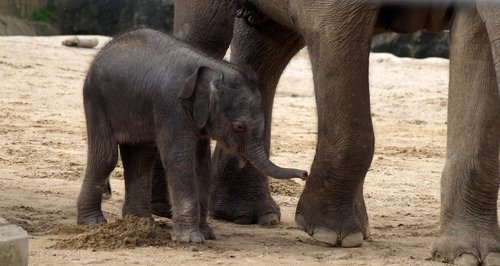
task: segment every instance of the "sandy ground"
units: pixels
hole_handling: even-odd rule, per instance
[[[273,182],[273,195],[282,209],[282,223],[274,227],[242,226],[210,220],[219,239],[203,245],[171,245],[102,251],[98,249],[56,249],[52,247],[58,240],[75,237],[75,233],[64,233],[56,229],[76,223],[76,202],[86,161],[86,140],[81,91],[86,69],[97,49],[88,50],[60,46],[63,37],[0,37],[0,216],[26,229],[30,235],[30,265],[166,265],[198,264],[317,265],[441,265],[436,262],[428,261],[430,245],[438,230],[439,208],[439,183],[445,155],[448,59],[402,59],[386,54],[372,54],[370,74],[373,117],[376,137],[376,153],[365,183],[365,196],[370,218],[372,237],[360,248],[334,248],[323,246],[298,229],[293,222],[295,209],[302,184]],[[316,116],[310,65],[305,52],[301,52],[293,61],[282,78],[277,95],[273,120],[272,159],[281,165],[309,169],[314,155],[316,139]],[[111,222],[120,217],[123,198],[122,170],[119,166],[112,175],[113,198],[103,204],[104,213]],[[106,37],[99,37],[101,43],[107,41]],[[162,220],[169,227],[170,220]]]

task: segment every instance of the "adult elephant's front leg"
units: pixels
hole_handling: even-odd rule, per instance
[[[277,224],[280,220],[280,212],[279,207],[270,195],[267,179],[253,167],[249,164],[240,170],[239,159],[227,153],[222,149],[218,147],[214,151],[213,160],[214,174],[211,181],[209,213],[214,217],[227,220],[242,224],[257,223],[263,225]],[[235,37],[232,44],[231,61],[237,63],[251,66],[257,73],[261,82],[261,91],[266,121],[265,144],[268,154],[270,146],[270,128],[274,95],[279,78],[283,70],[291,58],[304,45],[298,35],[271,21],[256,26],[248,23],[243,19],[238,19],[235,26]]]
[[[439,235],[432,247],[433,256],[437,260],[469,265],[500,265],[500,232],[497,215],[497,203],[500,180],[499,171],[500,117],[500,98],[494,62],[494,56],[497,63],[500,51],[491,49],[490,40],[494,48],[500,37],[499,8],[491,7],[482,10],[488,26],[488,35],[483,22],[474,6],[466,6],[457,11],[452,29],[450,53],[450,83],[448,113],[448,131],[446,164],[441,181],[441,211]],[[496,28],[492,24],[496,21]],[[489,11],[493,17],[488,16]]]
[[[368,68],[371,37],[377,7],[367,6],[356,6],[352,2],[337,4],[317,11],[305,6],[303,11],[315,14],[315,24],[320,26],[305,33],[312,63],[318,115],[318,139],[315,156],[310,175],[297,207],[296,216],[296,223],[316,240],[330,245],[348,247],[360,246],[368,234],[368,220],[363,195],[363,187],[364,179],[372,160],[374,149],[374,134],[371,120],[368,81]],[[324,11],[331,12],[332,16],[317,15]],[[335,17],[334,21],[329,19]]]

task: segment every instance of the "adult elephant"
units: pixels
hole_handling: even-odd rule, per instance
[[[368,220],[363,197],[364,178],[372,160],[374,149],[374,135],[371,121],[368,79],[368,67],[371,38],[375,34],[386,31],[411,32],[421,29],[437,32],[451,26],[448,140],[446,163],[442,179],[440,232],[432,247],[433,257],[447,261],[459,260],[470,264],[489,263],[500,263],[500,232],[497,215],[497,202],[499,187],[500,102],[499,95],[500,61],[500,3],[491,0],[463,1],[424,1],[420,4],[410,1],[382,1],[288,0],[278,1],[256,0],[177,0],[175,4],[174,32],[177,37],[203,49],[212,55],[221,58],[232,40],[231,61],[252,66],[262,80],[262,95],[266,113],[266,145],[269,150],[273,99],[279,78],[288,61],[303,47],[307,46],[311,58],[318,115],[318,140],[310,177],[300,198],[296,212],[296,223],[314,238],[327,244],[346,247],[360,246],[369,233]],[[241,223],[273,224],[280,221],[279,208],[270,195],[266,179],[250,166],[239,169],[237,159],[216,148],[213,158],[215,165],[212,181],[210,211],[214,217]]]

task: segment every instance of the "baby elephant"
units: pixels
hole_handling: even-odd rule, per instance
[[[171,239],[184,242],[203,242],[207,239],[214,239],[213,230],[207,225],[208,181],[211,170],[210,159],[210,138],[214,139],[239,157],[242,167],[247,161],[265,174],[277,178],[307,178],[307,171],[283,168],[274,165],[268,158],[264,146],[264,118],[257,78],[253,72],[224,61],[214,59],[167,35],[153,30],[139,29],[116,37],[102,49],[91,64],[83,88],[84,105],[88,137],[88,150],[87,167],[78,201],[78,224],[89,224],[106,223],[101,208],[101,199],[107,183],[107,179],[117,162],[119,148],[124,169],[125,187],[125,201],[122,213],[151,218],[151,178],[157,153],[165,170],[172,207],[174,229]]]

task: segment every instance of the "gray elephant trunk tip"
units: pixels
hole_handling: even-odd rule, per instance
[[[272,162],[267,157],[266,153],[262,145],[258,145],[258,146],[254,148],[249,150],[250,157],[248,159],[251,164],[263,174],[278,179],[302,178],[302,180],[306,180],[308,177],[308,172],[304,170],[297,169],[291,168],[282,168],[276,165]]]
[[[303,180],[307,180],[309,177],[309,175],[307,171],[303,170],[302,173],[301,177],[299,177]]]
[[[296,169],[284,169],[288,171],[287,175],[277,176],[269,175],[272,177],[278,179],[286,179],[295,178],[299,178],[303,180],[307,180],[308,178],[308,172],[304,170]]]

